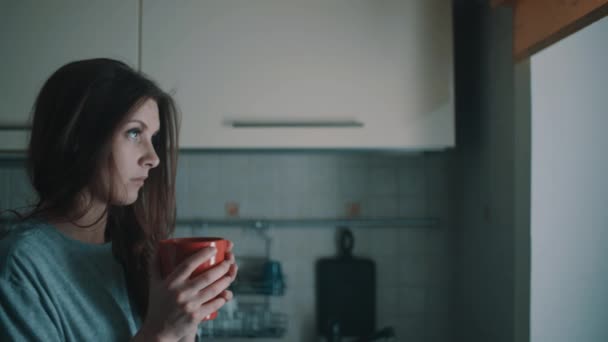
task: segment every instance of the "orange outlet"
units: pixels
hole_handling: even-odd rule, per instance
[[[239,204],[236,202],[232,202],[230,201],[225,203],[225,211],[227,216],[230,217],[238,217],[239,215]]]
[[[358,202],[348,202],[346,206],[346,213],[347,217],[351,218],[354,217],[358,217],[361,215],[362,207],[361,209],[361,204]]]

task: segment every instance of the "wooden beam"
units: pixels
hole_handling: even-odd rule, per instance
[[[514,6],[513,24],[514,36],[514,42],[513,53],[516,60],[523,59],[598,20],[608,15],[608,0],[516,0]]]

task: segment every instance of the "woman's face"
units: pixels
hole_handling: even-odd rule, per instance
[[[153,145],[153,139],[160,127],[158,107],[154,100],[148,99],[136,110],[127,117],[120,125],[114,134],[111,141],[112,154],[116,168],[112,176],[112,192],[113,196],[109,201],[115,205],[128,205],[134,203],[137,199],[139,190],[144,184],[150,170],[159,165],[159,159]],[[104,183],[107,184],[107,172],[105,172]]]

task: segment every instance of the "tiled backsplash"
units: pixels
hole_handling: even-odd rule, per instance
[[[189,153],[180,155],[178,181],[178,216],[183,217],[224,217],[224,202],[232,201],[240,203],[240,217],[288,218],[333,217],[345,216],[348,202],[360,202],[363,217],[413,216],[438,216],[443,207],[442,201],[446,191],[445,176],[445,159],[442,154],[397,156],[372,154],[306,153],[302,152],[278,153]]]
[[[452,231],[450,225],[447,153],[400,154],[317,152],[185,152],[180,155],[177,184],[178,218],[225,218],[226,202],[238,203],[240,218],[276,218],[287,219],[310,218],[345,218],[350,204],[359,203],[362,217],[428,217],[440,219],[434,228],[352,228],[355,238],[355,255],[371,258],[377,263],[377,327],[394,326],[399,341],[449,341],[451,334],[449,319],[453,269],[451,262]],[[335,255],[334,227],[319,228],[277,227],[267,231],[272,240],[269,257],[281,261],[288,288],[284,296],[271,298],[272,309],[289,314],[289,329],[284,341],[316,341],[315,317],[314,266],[317,259]],[[176,236],[220,235],[235,241],[235,254],[246,256],[264,256],[264,241],[250,228],[208,228],[177,226]],[[30,194],[21,162],[0,160],[1,208],[20,206]]]

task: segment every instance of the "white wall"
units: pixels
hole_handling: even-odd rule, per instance
[[[608,246],[608,116],[608,18],[605,18],[534,56],[531,61],[532,101],[532,144],[531,209],[531,342],[583,341],[587,342],[608,340]]]

